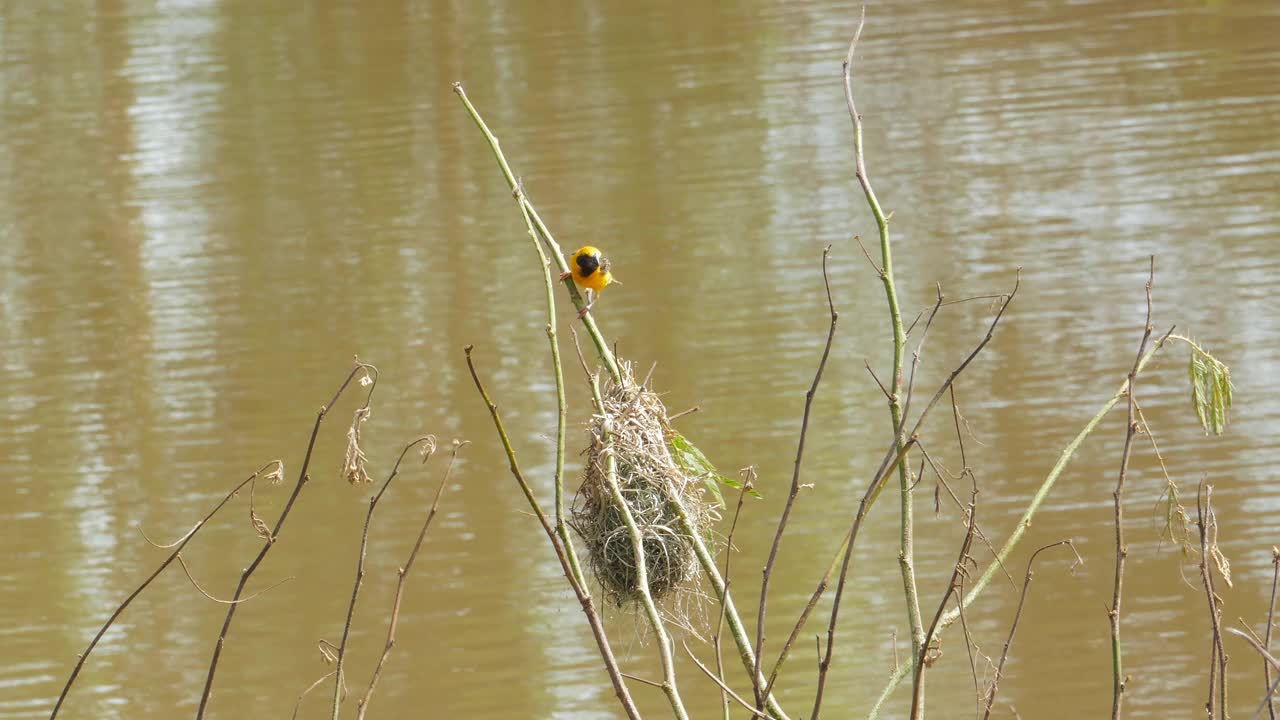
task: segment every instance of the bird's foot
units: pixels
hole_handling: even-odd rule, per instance
[[[560,273],[559,278],[560,281],[564,281],[570,278],[571,272],[568,271]]]

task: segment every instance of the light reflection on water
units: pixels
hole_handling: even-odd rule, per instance
[[[399,643],[374,704],[387,714],[430,707],[458,716],[619,717],[575,603],[510,481],[459,352],[472,343],[537,488],[549,497],[554,414],[535,256],[491,157],[448,88],[464,80],[563,245],[605,245],[625,283],[605,295],[597,316],[624,354],[655,373],[673,410],[702,406],[680,425],[726,471],[757,463],[767,500],[751,504],[739,530],[740,606],[753,613],[755,558],[763,557],[790,473],[802,405],[827,325],[819,257],[828,243],[840,329],[816,407],[804,472],[815,487],[799,501],[772,593],[770,643],[806,599],[887,441],[884,402],[862,363],[887,376],[882,289],[851,236],[875,237],[856,185],[838,67],[852,23],[848,8],[821,2],[781,4],[752,14],[706,6],[590,4],[562,17],[517,6],[244,7],[217,3],[138,5],[104,2],[92,9],[13,4],[1,15],[0,358],[7,398],[0,416],[0,461],[13,492],[0,513],[9,562],[0,567],[1,717],[42,716],[93,628],[159,559],[134,530],[178,538],[230,483],[277,456],[295,473],[313,416],[354,352],[383,370],[368,439],[377,476],[393,448],[421,432],[471,439],[408,590]],[[939,2],[873,8],[856,76],[871,175],[892,219],[900,289],[908,318],[931,306],[937,281],[951,299],[1007,291],[1021,265],[1021,292],[992,344],[959,384],[988,536],[1002,539],[1064,445],[1121,381],[1139,336],[1147,255],[1157,253],[1156,329],[1175,324],[1231,363],[1239,401],[1230,433],[1210,442],[1189,419],[1183,349],[1166,350],[1138,390],[1174,478],[1188,490],[1202,475],[1213,481],[1237,583],[1228,612],[1256,622],[1269,578],[1280,333],[1270,281],[1280,267],[1275,163],[1279,18],[1265,1],[1207,6],[1032,5],[1017,12]],[[340,633],[365,498],[336,479],[349,407],[335,408],[296,514],[255,583],[296,578],[240,610],[217,685],[217,712],[290,713],[296,694],[322,673],[314,642]],[[1105,612],[1110,590],[1110,497],[1124,425],[1115,414],[1084,448],[1037,519],[1029,543],[1074,536],[1087,564],[1071,575],[1065,554],[1044,562],[1002,694],[1026,716],[1101,712],[1108,680]],[[221,615],[177,574],[163,578],[104,640],[74,692],[66,717],[146,717],[193,709]],[[1126,626],[1132,715],[1159,717],[1202,700],[1203,597],[1184,584],[1151,510],[1164,481],[1145,447],[1134,457]],[[877,510],[862,542],[841,640],[849,650],[831,689],[830,710],[859,713],[873,701],[905,629],[896,564],[895,498]],[[369,580],[357,614],[351,678],[366,678],[381,642],[395,574],[442,470],[438,464],[399,479],[374,531]],[[225,597],[256,544],[238,505],[188,551],[200,583]],[[925,347],[918,387],[933,388],[985,332],[993,306],[980,300],[945,308]],[[961,532],[953,507],[934,518],[929,478],[919,495],[917,564],[925,606],[936,604]],[[954,637],[929,679],[937,706],[971,702],[971,678]],[[1005,586],[972,610],[971,629],[989,655],[997,650],[1017,596]],[[623,613],[608,618],[626,663],[647,670],[653,647]],[[947,468],[960,468],[942,406],[925,442]],[[690,665],[682,689],[697,716],[715,711],[716,698]],[[799,661],[784,696],[790,707],[807,707],[813,678]],[[263,516],[278,514],[287,487],[257,495]],[[576,472],[584,411],[571,421],[570,468]],[[587,407],[572,360],[570,402]],[[661,711],[660,698],[638,688],[641,707]],[[1232,664],[1250,684],[1256,667]]]

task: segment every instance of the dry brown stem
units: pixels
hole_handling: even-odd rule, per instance
[[[1209,695],[1205,705],[1206,716],[1211,720],[1217,715],[1225,720],[1228,716],[1226,674],[1228,658],[1225,652],[1222,639],[1222,616],[1221,601],[1216,592],[1212,560],[1218,552],[1216,515],[1212,505],[1213,486],[1202,482],[1197,492],[1197,523],[1201,554],[1199,567],[1202,581],[1205,590],[1212,628],[1212,640],[1209,673]]]
[[[829,357],[839,317],[832,298],[827,268],[827,262],[831,248],[829,244],[822,252],[822,270],[830,318],[829,327],[820,361],[809,389],[806,393],[799,439],[795,457],[790,488],[763,571],[757,618],[757,625],[754,651],[756,660],[752,677],[757,711],[763,711],[766,697],[760,684],[765,634],[765,623],[769,584],[783,536],[795,501],[800,491],[802,463],[813,403]]]
[[[397,584],[391,611],[386,640],[382,653],[372,674],[367,688],[362,696],[357,702],[357,720],[364,720],[368,705],[383,671],[386,662],[395,644],[405,583],[424,541],[430,526],[438,511],[441,496],[449,481],[458,453],[470,441],[461,441],[455,440],[452,444],[451,457],[441,480],[437,487],[429,510],[406,561],[397,571]],[[429,455],[425,455],[423,461],[429,460]]]
[[[616,694],[630,720],[640,720],[640,714],[634,703],[613,653],[599,614],[587,589],[577,581],[564,547],[551,521],[543,510],[522,472],[497,408],[490,398],[480,379],[472,359],[473,346],[467,345],[464,350],[468,369],[475,385],[488,410],[508,460],[509,469],[542,527],[557,556],[565,576],[575,594],[590,626]]]
[[[91,640],[85,650],[77,656],[77,661],[51,712],[50,720],[56,718],[71,688],[91,653],[108,630],[129,605],[176,559],[184,548],[209,521],[241,490],[252,483],[271,466],[275,465],[277,461],[271,461],[231,489],[190,531],[177,541],[168,545],[155,545],[162,548],[177,547],[174,551],[132,592],[123,600]],[[149,544],[154,544],[143,533],[143,537]]]
[[[1072,549],[1076,556],[1076,565],[1084,562],[1075,548],[1072,540],[1067,539],[1043,546],[1032,553],[1028,563],[1017,608],[999,660],[988,688],[983,716],[983,720],[988,720],[998,691],[998,684],[1002,677],[1005,664],[1008,658],[1014,637],[1023,613],[1030,585],[1033,578],[1034,563],[1040,553],[1052,548],[1064,545]]]
[[[436,439],[432,436],[423,436],[409,443],[403,448],[391,471],[377,493],[370,498],[365,520],[362,529],[355,578],[341,638],[336,651],[335,674],[335,685],[332,706],[332,719],[337,720],[345,683],[344,666],[349,637],[356,604],[364,580],[369,532],[377,505],[399,473],[400,467],[406,454],[417,445],[425,445],[427,458],[433,453],[436,447]],[[369,413],[356,412],[356,420]]]
[[[742,486],[739,490],[737,503],[726,540],[723,576],[726,594],[731,583],[731,559],[734,548],[733,539],[746,495],[754,489],[756,474],[754,466],[749,466],[741,471]],[[716,629],[712,637],[712,643],[716,660],[716,672],[720,683],[724,684],[724,671],[721,641],[725,619],[725,605],[722,599]],[[725,720],[730,717],[729,693],[722,690],[722,709]]]
[[[966,566],[974,562],[969,554],[976,532],[976,513],[978,492],[975,485],[966,511],[967,519],[966,531],[952,575],[932,621],[925,635],[925,640],[915,661],[915,671],[911,712],[911,720],[919,720],[924,713],[923,692],[923,680],[925,671],[931,663],[929,656],[933,639],[939,623],[952,595],[960,590],[967,571]]]
[[[1150,259],[1149,277],[1145,287],[1146,299],[1146,318],[1141,339],[1132,368],[1128,376],[1127,390],[1128,402],[1126,432],[1117,483],[1113,493],[1115,526],[1115,568],[1112,603],[1108,611],[1111,637],[1113,668],[1113,687],[1112,720],[1120,720],[1123,697],[1128,678],[1123,674],[1120,634],[1121,614],[1124,569],[1127,552],[1124,536],[1123,493],[1131,456],[1133,440],[1139,426],[1135,417],[1136,397],[1136,381],[1140,364],[1153,330],[1151,322],[1152,308],[1152,287],[1154,279],[1155,259],[1154,254]]]

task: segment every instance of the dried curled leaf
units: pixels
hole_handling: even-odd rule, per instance
[[[343,464],[342,476],[352,485],[368,484],[373,482],[367,471],[367,458],[361,446],[361,433],[363,424],[367,421],[371,413],[371,409],[366,406],[357,409],[347,433],[348,442]]]
[[[1193,406],[1199,421],[1207,434],[1219,435],[1225,430],[1228,420],[1227,416],[1232,404],[1232,386],[1229,368],[1197,345],[1192,344],[1189,363],[1189,376],[1192,392]]]

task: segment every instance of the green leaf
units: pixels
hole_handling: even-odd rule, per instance
[[[685,473],[700,478],[721,508],[727,506],[718,484],[723,484],[735,489],[743,488],[741,483],[721,475],[701,451],[691,442],[681,434],[675,432],[669,439],[668,444],[673,458]],[[746,492],[756,498],[762,497],[752,488]]]

